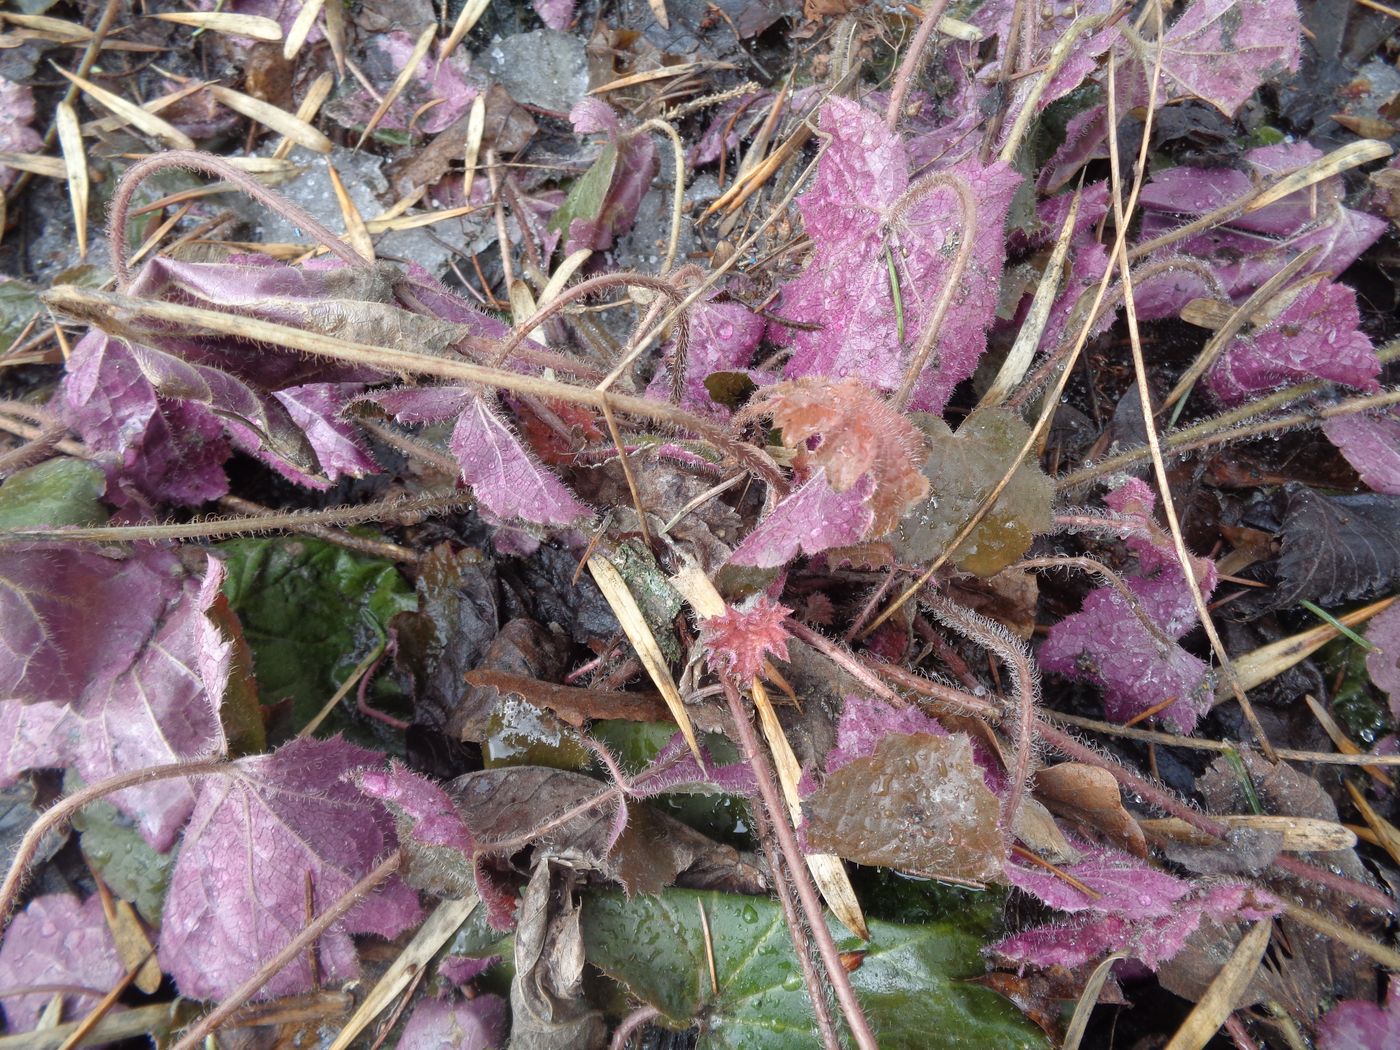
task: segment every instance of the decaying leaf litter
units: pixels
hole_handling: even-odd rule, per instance
[[[1106,1045],[1153,1036],[1177,1046],[1380,1046],[1394,1040],[1396,613],[1395,292],[1397,13],[1381,5],[1222,0],[1072,7],[741,3],[368,5],[256,1],[135,9],[110,0],[0,13],[0,186],[4,187],[0,714],[7,850],[0,1004],[16,1047],[127,1039],[479,1046],[642,1045],[656,1031],[702,1046]]]

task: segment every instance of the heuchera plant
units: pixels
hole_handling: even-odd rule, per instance
[[[912,66],[899,70],[890,97],[795,92],[790,100],[822,131],[823,151],[795,207],[809,247],[761,305],[687,267],[664,274],[600,273],[575,281],[516,328],[475,308],[421,269],[366,262],[346,242],[227,165],[186,153],[139,162],[113,198],[117,294],[53,294],[53,306],[87,322],[48,409],[105,474],[105,502],[137,524],[227,495],[235,451],[309,491],[387,470],[366,418],[442,431],[438,453],[520,558],[542,549],[616,571],[609,604],[684,733],[632,772],[575,717],[551,745],[581,749],[601,778],[575,769],[500,766],[445,784],[338,736],[298,738],[266,753],[242,754],[229,740],[247,670],[221,594],[222,561],[144,540],[119,551],[26,532],[0,548],[0,783],[53,767],[88,785],[126,776],[110,799],[152,850],[177,853],[155,940],[159,965],[188,999],[226,998],[389,856],[403,864],[319,938],[254,994],[285,997],[360,975],[357,934],[394,939],[423,920],[424,896],[479,897],[494,930],[518,929],[521,956],[584,966],[572,893],[550,891],[559,858],[631,892],[660,893],[685,875],[729,888],[792,888],[784,903],[800,960],[820,959],[856,1042],[872,1040],[824,917],[811,914],[819,890],[854,931],[862,925],[841,859],[966,882],[1006,884],[1059,914],[986,950],[1005,966],[1075,969],[1117,951],[1157,970],[1206,922],[1266,921],[1284,912],[1283,898],[1245,881],[1199,879],[1155,865],[1102,760],[1116,817],[1136,834],[1126,853],[1028,801],[1040,739],[1084,764],[1097,757],[1039,717],[1040,671],[1094,686],[1112,722],[1152,718],[1181,734],[1193,733],[1216,697],[1210,665],[1185,644],[1219,578],[1212,559],[1185,555],[1157,519],[1154,487],[1119,476],[1097,509],[1052,517],[1056,488],[1034,459],[1045,437],[1024,411],[1074,347],[1111,326],[1116,308],[1087,313],[1110,268],[1110,186],[1100,181],[1038,202],[1103,153],[1110,131],[1102,95],[1113,75],[1119,115],[1193,98],[1232,117],[1263,82],[1300,64],[1300,21],[1292,0],[1194,0],[1168,25],[1145,27],[1106,1],[1046,16],[1059,32],[1019,57],[1058,65],[1040,86],[1011,52],[1013,4],[987,3],[971,14],[998,52],[989,66],[960,44],[937,63],[957,107],[908,93]],[[1258,184],[1318,160],[1314,147],[1293,143],[1249,151],[1239,169],[1178,167],[1151,172],[1126,249],[1139,274],[1134,315],[1145,321],[1238,307],[1300,251],[1315,251],[1289,284],[1245,320],[1203,377],[1204,396],[1223,407],[1311,379],[1374,392],[1382,371],[1353,290],[1335,280],[1386,228],[1347,205],[1336,174],[1257,209],[1247,205]],[[146,177],[176,165],[216,174],[282,211],[333,256],[293,265],[239,254],[215,262],[126,261],[130,197]],[[630,230],[659,170],[653,123],[630,124],[593,96],[569,113],[575,134],[596,137],[597,159],[571,186],[534,261],[608,251]],[[63,985],[70,1015],[124,975],[98,899],[48,894],[30,899],[0,947],[0,985]],[[1061,524],[1120,539],[1127,558],[1033,649],[994,618],[1029,581],[1026,549]],[[623,354],[653,346],[649,371],[602,375],[551,333],[586,294],[639,288],[645,322]],[[760,748],[740,689],[791,688],[780,668],[810,662],[858,682],[803,739],[800,759],[769,704]],[[413,1005],[399,1046],[495,1046],[504,1036],[504,1000],[446,989]],[[661,793],[693,788],[746,797],[758,814],[766,873],[646,802]],[[451,60],[427,59],[379,127],[437,132],[456,125],[485,88]],[[1331,418],[1324,431],[1377,493],[1400,493],[1400,425],[1392,414]],[[423,607],[453,603],[448,630],[490,632],[523,600],[481,572],[482,584],[422,561]],[[993,332],[1010,344],[1025,325],[1033,383],[961,415],[956,431],[940,416],[970,388]],[[884,588],[854,613],[844,648],[810,628],[847,564],[918,580],[895,602]],[[1094,100],[1069,120],[1064,143],[1034,180],[1024,175],[1021,114],[1075,94]],[[691,527],[708,575],[732,589],[682,631],[667,574]],[[941,650],[965,684],[976,676],[958,648],[985,650],[999,689],[961,689],[882,663],[909,652],[911,639]],[[1325,1048],[1387,1039],[1397,1013],[1394,989],[1386,1007],[1343,1003],[1322,1024]],[[500,654],[493,634],[471,643],[523,689],[548,677],[552,637]],[[27,90],[1,81],[0,147],[38,149]],[[1372,625],[1374,682],[1400,696],[1393,612]],[[743,762],[722,766],[691,732],[702,713],[739,743]],[[692,157],[723,156],[742,108],[732,104]],[[34,1026],[45,1004],[36,993],[5,1000],[11,1027]],[[1075,206],[1062,273],[1033,274]],[[695,643],[682,697],[660,644]],[[579,704],[641,700],[617,689],[562,685]],[[391,32],[374,45],[397,72],[409,58],[410,38]],[[1211,821],[1139,777],[1146,804]],[[536,11],[555,30],[573,18],[569,0],[537,0]],[[976,147],[982,111],[1006,97],[1005,120]],[[550,594],[559,621],[608,617]],[[481,967],[460,959],[437,972],[466,985]],[[950,600],[955,575],[992,614]],[[721,403],[721,386],[755,386],[743,407]],[[1181,237],[1182,222],[1228,211],[1223,222]],[[535,904],[522,922],[516,890],[525,876]],[[706,673],[727,706],[701,708]],[[353,120],[371,100],[353,93],[339,103]],[[552,926],[538,900],[569,901]],[[392,650],[409,630],[397,620],[381,644]],[[359,696],[361,715],[402,730]],[[672,521],[648,512],[668,500],[681,506]],[[940,702],[937,715],[909,701],[914,693]],[[533,872],[511,869],[531,845]],[[782,705],[790,726],[813,713]],[[597,645],[604,675],[615,647]]]

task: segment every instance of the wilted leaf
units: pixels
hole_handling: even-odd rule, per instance
[[[12,922],[0,946],[0,987],[8,989],[42,986],[46,990],[30,995],[5,995],[2,1005],[10,1033],[26,1032],[33,1029],[56,988],[65,989],[62,1021],[78,1020],[121,980],[124,970],[105,918],[100,899],[95,895],[83,903],[71,894],[55,894],[34,898]]]
[[[641,201],[656,175],[659,165],[655,145],[648,135],[623,131],[611,107],[598,98],[585,98],[576,104],[570,114],[575,130],[583,134],[603,132],[609,137],[594,165],[572,187],[563,205],[550,220],[550,229],[566,233],[565,256],[582,249],[603,250],[611,247],[615,238],[631,228]]]
[[[301,739],[270,755],[239,760],[225,775],[202,778],[197,803],[178,856],[164,910],[159,949],[160,966],[174,977],[184,997],[215,1000],[228,995],[292,938],[308,921],[307,885],[312,889],[311,913],[322,914],[397,845],[387,817],[345,778],[356,769],[380,764],[382,756],[337,740]],[[369,896],[317,942],[322,980],[333,982],[354,978],[360,970],[351,933],[394,937],[422,917],[415,894],[396,879]],[[312,988],[309,964],[303,956],[276,975],[258,992],[259,999],[298,994]]]
[[[78,548],[7,550],[0,558],[0,607],[6,627],[0,649],[0,775],[10,782],[24,769],[72,765],[88,783],[154,765],[220,754],[226,744],[218,711],[229,676],[230,645],[205,615],[216,598],[224,569],[213,559],[203,582],[185,576],[175,556],[143,545],[121,562]],[[170,780],[113,794],[114,805],[137,822],[142,834],[156,849],[167,850],[194,804],[194,791],[186,781]]]
[[[1104,690],[1105,713],[1112,719],[1123,722],[1170,699],[1174,701],[1157,715],[1188,734],[1213,701],[1207,665],[1175,643],[1198,622],[1195,604],[1168,537],[1161,533],[1150,518],[1155,496],[1143,482],[1131,480],[1106,498],[1112,508],[1137,520],[1125,541],[1138,558],[1138,571],[1122,580],[1136,600],[1136,611],[1114,587],[1106,585],[1087,595],[1081,610],[1052,627],[1038,654],[1042,668],[1073,678],[1095,680]],[[1208,597],[1217,582],[1214,564],[1207,559],[1193,559],[1193,570],[1202,593]],[[1155,634],[1139,617],[1139,613],[1157,628]]]
[[[1400,504],[1395,497],[1380,495],[1326,496],[1300,484],[1290,483],[1283,488],[1286,499],[1282,529],[1282,552],[1277,569],[1280,580],[1271,605],[1286,609],[1306,599],[1325,606],[1385,591],[1400,575]]]
[[[505,1001],[496,995],[485,994],[469,999],[425,999],[416,1006],[398,1037],[397,1050],[495,1050],[505,1044],[509,1027]]]
[[[801,554],[812,555],[831,548],[852,545],[865,539],[875,516],[865,501],[874,483],[868,478],[844,492],[835,492],[827,480],[824,471],[819,470],[785,498],[749,534],[733,553],[732,564],[769,568],[784,565]]]
[[[1384,1006],[1362,1001],[1344,1001],[1333,1007],[1319,1023],[1317,1032],[1318,1050],[1374,1050],[1378,1048],[1400,1045],[1400,981],[1392,975]]]
[[[1108,770],[1082,763],[1066,762],[1043,767],[1035,772],[1033,781],[1036,796],[1047,806],[1088,833],[1102,835],[1138,857],[1147,857],[1147,846],[1145,836],[1139,824],[1124,807],[1118,782]]]
[[[1355,292],[1351,288],[1327,281],[1318,281],[1292,293],[1296,296],[1269,323],[1233,341],[1206,377],[1211,394],[1227,405],[1235,405],[1252,396],[1292,383],[1319,378],[1369,391],[1376,390],[1380,365],[1369,338],[1359,329],[1360,319]]]
[[[1371,620],[1366,633],[1367,640],[1376,648],[1366,654],[1365,661],[1367,671],[1374,685],[1389,695],[1392,717],[1400,723],[1400,605],[1392,605]]]
[[[222,544],[220,550],[229,570],[224,590],[233,610],[237,613],[254,656],[258,684],[265,703],[292,700],[293,732],[313,717],[383,632],[395,614],[415,608],[415,600],[406,582],[391,562],[355,553],[319,540],[304,537],[296,539],[243,539]],[[369,695],[382,699],[393,694],[387,684]]]
[[[43,149],[43,137],[30,126],[36,114],[32,88],[0,76],[0,152],[33,153]],[[17,176],[16,170],[5,165],[0,165],[0,190],[7,190]]]
[[[583,907],[583,929],[588,958],[645,1003],[659,1008],[667,1024],[681,1029],[702,1020],[698,1050],[787,1048],[814,1042],[815,1021],[797,967],[782,910],[773,899],[671,890],[658,896],[627,898],[615,893],[592,894]],[[1000,996],[967,980],[983,973],[979,949],[987,930],[986,918],[973,914],[958,922],[899,925],[872,920],[868,945],[833,925],[838,948],[867,950],[850,979],[885,1050],[934,1050],[957,1047],[1004,1050],[1046,1046],[1043,1036]],[[712,944],[718,991],[711,989],[706,943]],[[702,929],[702,906],[710,935]]]
[[[1014,413],[1000,409],[981,409],[967,416],[955,435],[942,419],[928,414],[917,417],[931,449],[923,468],[930,497],[913,508],[904,518],[892,540],[901,562],[926,563],[942,555],[948,543],[960,532],[1011,465],[1030,435],[1029,429]],[[1023,555],[1036,534],[1049,530],[1054,485],[1033,461],[1022,462],[996,503],[952,557],[959,569],[983,576],[993,576]]]
[[[837,382],[811,376],[763,389],[753,401],[751,411],[769,415],[782,431],[784,443],[796,451],[794,462],[799,472],[824,470],[828,483],[835,492],[846,492],[868,477],[874,482],[867,503],[874,515],[871,536],[881,536],[892,528],[910,504],[928,493],[928,483],[919,470],[927,451],[918,429],[861,381],[850,377]]]
[[[583,994],[585,948],[580,926],[580,908],[572,893],[573,873],[566,868],[556,876],[551,860],[538,858],[521,902],[520,923],[515,936],[515,976],[511,986],[512,1045],[533,1050],[571,1050],[600,1047],[607,1029],[600,1013],[590,1007]]]
[[[8,348],[23,334],[30,323],[43,309],[34,286],[24,281],[7,276],[0,278],[0,348]],[[0,164],[0,184],[5,183],[7,174],[12,170]]]
[[[999,801],[984,784],[982,772],[973,761],[971,741],[967,736],[887,735],[872,756],[851,760],[829,775],[824,785],[803,800],[807,842],[814,851],[832,853],[861,864],[899,868],[930,875],[975,881],[987,880],[1001,871],[1004,844],[998,827]]]

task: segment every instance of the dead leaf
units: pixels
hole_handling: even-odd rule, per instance
[[[1141,828],[1123,806],[1118,783],[1107,770],[1079,763],[1067,762],[1037,770],[1033,779],[1035,795],[1054,812],[1106,838],[1139,857],[1147,857],[1146,840]]]

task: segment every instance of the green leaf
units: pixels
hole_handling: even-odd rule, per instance
[[[930,498],[916,505],[891,537],[899,560],[915,564],[928,562],[942,554],[1007,470],[1029,436],[1030,430],[1018,416],[1004,409],[980,409],[967,416],[955,435],[941,418],[922,413],[911,418],[927,435],[931,452],[923,470],[930,483]],[[959,570],[990,577],[1019,559],[1029,547],[1035,534],[1050,529],[1054,485],[1033,461],[1022,462],[992,509],[957,550],[952,559]]]
[[[612,182],[617,160],[617,150],[615,145],[607,144],[595,162],[571,187],[564,203],[553,216],[548,225],[548,229],[567,235],[572,220],[579,219],[591,222],[597,219],[601,212]]]
[[[117,897],[130,901],[149,924],[159,927],[165,898],[178,849],[162,854],[148,845],[133,823],[119,813],[110,803],[98,800],[74,814],[71,824],[80,834],[79,843],[85,859]]]
[[[628,898],[618,893],[594,893],[584,902],[582,923],[587,959],[626,986],[631,993],[659,1010],[671,1025],[686,1028],[699,1019],[703,1030],[696,1050],[782,1050],[819,1045],[814,1020],[780,907],[769,899],[671,889],[658,896]],[[837,939],[842,951],[867,947],[868,954],[850,977],[884,1050],[1046,1047],[1044,1036],[1001,996],[968,980],[985,972],[980,949],[989,932],[984,922],[903,925],[871,921],[869,946],[848,935]],[[700,910],[702,905],[709,925],[718,991],[712,991]]]
[[[313,718],[359,661],[379,643],[391,616],[417,607],[416,595],[391,562],[358,554],[319,540],[299,539],[242,539],[219,545],[229,571],[223,588],[253,654],[258,687],[264,703],[291,702],[290,725],[277,727],[292,735]],[[399,696],[386,675],[377,680],[369,698],[379,704]],[[338,711],[321,726],[323,735],[360,727]]]
[[[0,281],[0,352],[6,351],[23,332],[29,323],[44,308],[38,299],[38,289],[24,280],[4,279]]]
[[[98,526],[106,524],[109,516],[99,499],[106,487],[102,471],[94,465],[77,459],[58,458],[15,473],[0,485],[0,529],[32,528],[38,526]]]

